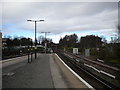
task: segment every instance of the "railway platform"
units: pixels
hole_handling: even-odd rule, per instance
[[[73,71],[67,66],[57,54],[39,54],[36,60],[32,60],[34,61],[30,63],[27,63],[27,60],[24,58],[21,58],[26,60],[24,63],[26,63],[20,67],[16,69],[13,69],[9,70],[9,73],[12,73],[8,75],[3,75],[2,80],[2,86],[3,90],[5,89],[3,88],[67,88],[65,89],[74,88],[84,88],[88,90],[93,89],[95,89],[85,81]],[[7,70],[7,65],[4,69],[3,67],[3,71]],[[5,62],[6,63],[12,62],[12,60]],[[11,68],[13,66],[12,64]],[[18,64],[19,66],[19,63]]]

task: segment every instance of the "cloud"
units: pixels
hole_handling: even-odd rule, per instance
[[[17,32],[25,30],[32,31],[34,30],[34,23],[32,22],[27,22],[28,19],[43,19],[46,21],[44,22],[38,22],[37,25],[37,32],[39,33],[43,31],[48,31],[52,33],[60,34],[66,32],[86,31],[90,32],[95,31],[99,32],[102,29],[107,31],[109,29],[113,30],[113,33],[117,25],[116,25],[118,21],[118,16],[117,18],[118,12],[118,3],[116,2],[58,2],[60,3],[56,2],[21,2],[4,2],[2,6],[3,14],[3,24],[11,24],[14,26],[11,26],[3,28],[3,32],[7,32],[7,30],[11,30],[8,32],[12,32],[12,28],[13,29],[17,30]]]
[[[83,2],[83,0],[73,0],[75,1],[71,0],[49,0],[51,1],[47,0],[0,0],[3,2]],[[119,2],[119,0],[84,0],[84,2]]]

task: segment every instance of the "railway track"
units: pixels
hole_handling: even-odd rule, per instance
[[[105,89],[113,90],[120,89],[120,88],[114,85],[109,82],[108,82],[100,77],[91,72],[82,66],[76,63],[79,63],[77,62],[75,57],[68,55],[70,56],[65,55],[65,53],[60,51],[58,52],[57,53],[60,58],[62,58],[63,61],[70,67],[79,75],[90,84],[96,89],[103,89],[107,90]]]
[[[87,59],[88,58],[83,58],[83,60],[93,63],[102,67],[104,67],[111,70],[118,72],[120,72],[120,70],[117,68],[106,65],[102,63],[91,60]],[[76,57],[81,58],[81,57],[77,55],[73,55]]]
[[[95,70],[96,69],[97,71],[107,75],[113,78],[116,78],[116,77],[119,78],[120,75],[120,69],[116,68],[116,67],[113,67],[105,64],[106,64],[85,58],[79,56],[79,55],[76,55],[68,52],[65,52],[66,54],[68,54],[68,58],[69,56],[72,56],[73,58],[76,58],[76,61],[78,61],[79,64],[79,61],[81,61],[81,63],[84,63],[87,64],[87,66],[89,65],[91,67]],[[99,69],[98,71],[97,69]],[[103,72],[106,71],[106,72]],[[99,71],[99,70],[101,70]],[[107,73],[106,73],[107,72]]]

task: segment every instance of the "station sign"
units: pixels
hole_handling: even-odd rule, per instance
[[[73,48],[73,54],[78,54],[78,48]]]

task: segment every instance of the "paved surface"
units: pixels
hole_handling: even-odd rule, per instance
[[[3,88],[54,88],[54,85],[52,79],[50,68],[49,59],[49,55],[39,55],[39,57],[31,63],[21,66],[23,67],[17,68],[16,70],[10,71],[14,73],[16,73],[11,76],[3,76]]]
[[[2,65],[2,74],[5,74],[11,72],[11,70],[14,70],[20,67],[22,67],[22,66],[27,64],[28,60],[28,56],[23,56],[21,57],[13,58],[5,60],[3,60]]]
[[[27,62],[26,58],[22,58],[21,62],[12,64],[10,64],[12,61],[5,63],[10,63],[8,64],[4,64],[3,72],[4,72],[2,83],[3,88],[67,88],[89,88],[84,84],[74,75],[67,69],[57,57],[55,54],[40,54],[36,60],[32,60],[34,61],[31,63],[27,63]],[[10,69],[9,69],[10,67],[14,67]],[[16,62],[15,60],[14,62]]]
[[[55,57],[54,59],[55,55],[53,55],[55,54],[51,55],[50,60],[50,64],[51,72],[54,84],[54,88],[69,88],[67,83],[62,72],[60,68],[56,62]]]

